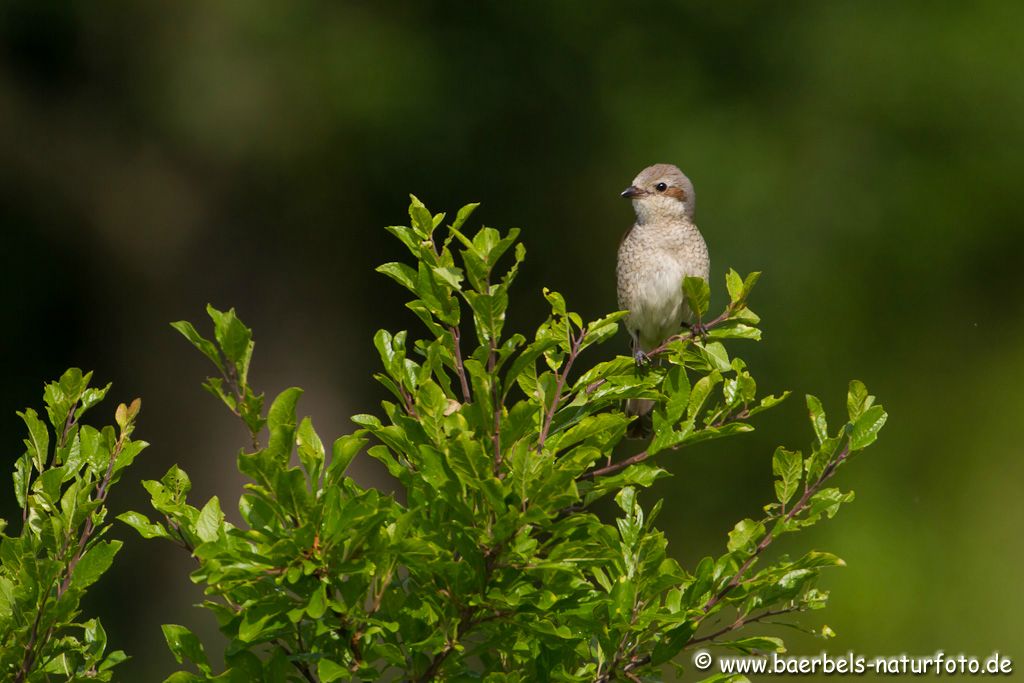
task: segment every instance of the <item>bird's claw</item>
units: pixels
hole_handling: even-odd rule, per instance
[[[691,334],[693,338],[707,339],[708,335],[708,328],[700,321],[696,321],[689,323],[685,323],[685,326]]]

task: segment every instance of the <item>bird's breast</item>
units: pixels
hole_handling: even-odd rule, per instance
[[[631,311],[625,322],[631,334],[639,339],[642,348],[648,350],[678,331],[683,321],[690,317],[682,292],[682,281],[687,276],[708,277],[707,251],[702,238],[694,226],[688,226],[691,230],[654,231],[634,228],[620,246],[618,265],[619,308]]]

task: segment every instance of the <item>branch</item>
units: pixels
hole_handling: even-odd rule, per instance
[[[432,680],[453,650],[459,639],[464,637],[474,628],[480,624],[508,615],[500,611],[477,616],[481,610],[481,606],[464,606],[459,611],[459,621],[455,628],[455,637],[447,641],[442,649],[435,654],[426,671],[416,680],[420,683],[425,683]],[[499,556],[503,548],[502,543],[487,550],[484,570],[482,595],[486,594],[488,585]],[[453,603],[458,602],[453,593],[447,592]],[[457,626],[465,622],[465,628],[460,632]]]
[[[646,460],[649,456],[648,450],[645,450],[621,461],[609,464],[604,467],[589,471],[577,478],[577,481],[584,481],[594,479],[598,477],[616,473],[632,465]],[[721,427],[728,423],[746,418],[750,413],[746,408],[737,413],[726,417],[709,426],[717,428]],[[681,444],[668,450],[676,450],[683,445]]]
[[[501,477],[500,468],[502,461],[502,455],[500,445],[501,417],[503,405],[498,386],[498,381],[495,374],[496,356],[496,343],[492,334],[490,341],[490,351],[488,357],[488,373],[490,377],[491,389],[491,398],[493,414],[493,421],[492,432],[494,472],[495,476]]]
[[[450,326],[449,331],[453,339],[455,366],[456,372],[460,382],[463,399],[466,403],[471,402],[471,393],[461,353],[460,334],[460,330],[458,326]]]
[[[56,458],[56,452],[60,449],[66,446],[69,437],[72,429],[76,425],[75,416],[75,412],[80,402],[76,401],[70,407],[68,412],[54,451],[54,458]],[[30,505],[27,499],[26,503],[22,511],[22,523],[27,523]],[[26,492],[30,489],[32,468],[30,467],[27,472],[27,476],[29,480],[26,484]],[[48,453],[43,456],[48,460]]]
[[[436,654],[428,668],[418,680],[423,683],[432,680],[454,647],[451,642],[445,644],[444,648]]]
[[[721,636],[750,624],[758,622],[771,617],[794,612],[802,611],[803,608],[797,605],[792,605],[788,607],[776,610],[768,610],[755,616],[747,618],[739,615],[736,620],[729,625],[722,628],[710,634],[697,638],[692,638],[687,643],[686,647],[700,643],[713,640]]]
[[[805,489],[804,494],[794,507],[777,522],[772,531],[780,524],[790,521],[806,508],[814,494],[818,492],[823,484],[832,477],[836,470],[850,455],[850,445],[849,441],[839,453],[825,468],[817,480]],[[709,599],[702,609],[705,615],[743,581],[744,575],[756,559],[773,541],[775,536],[769,532],[758,545],[754,552],[743,564],[726,585],[716,594]],[[706,636],[690,639],[684,647],[711,640],[748,624],[758,622],[770,617],[801,610],[798,605],[778,610],[770,610],[750,618],[740,617],[730,625]],[[631,660],[622,670],[626,674],[649,663],[652,657],[648,654],[640,656],[633,656]]]
[[[589,471],[579,476],[577,481],[584,481],[594,479],[598,477],[616,473],[634,464],[641,462],[649,457],[648,451],[644,450],[630,457],[625,459],[594,470]]]
[[[739,617],[731,624],[718,630],[711,634],[697,638],[693,638],[685,645],[683,649],[699,643],[712,640],[747,625],[758,622],[771,617],[804,610],[799,606],[792,606],[777,610],[769,610],[750,618]],[[628,664],[622,669],[627,676],[634,670],[649,663],[651,659],[651,655],[634,656]]]
[[[640,462],[647,459],[650,456],[646,450],[626,459],[586,473],[580,476],[576,481],[584,481],[609,474],[613,474],[629,466]],[[749,416],[749,410],[744,409],[735,414],[727,416],[709,426],[713,428],[719,428],[727,424],[735,421],[744,419]],[[680,444],[666,450],[676,451],[685,444]]]
[[[734,311],[728,307],[725,312],[706,324],[700,327],[701,332],[691,330],[672,336],[667,339],[659,346],[647,353],[648,358],[652,358],[663,353],[668,350],[669,346],[676,341],[692,341],[712,329],[729,320]],[[603,379],[598,379],[585,387],[584,390],[589,396],[608,380]]]
[[[780,524],[788,522],[805,509],[813,495],[818,492],[823,484],[833,475],[837,467],[850,455],[850,444],[848,439],[846,444],[837,456],[826,466],[816,482],[806,488],[802,497],[773,527],[772,531],[763,538],[749,558],[741,566],[726,585],[715,595],[711,597],[703,607],[703,611],[706,615],[711,609],[741,583],[743,576],[759,555],[763,553],[771,544],[776,537],[774,533]]]
[[[58,600],[63,594],[69,588],[74,570],[84,553],[85,547],[95,529],[94,516],[105,501],[108,493],[115,463],[124,446],[124,442],[127,436],[127,432],[123,430],[111,453],[107,469],[99,485],[94,502],[98,503],[96,511],[87,518],[74,555],[66,568],[66,574],[57,593]]]
[[[72,404],[67,415],[63,429],[57,445],[58,449],[65,446],[70,435],[71,430],[75,424],[75,418],[74,414],[80,402],[77,401]]]
[[[581,329],[578,336],[572,338],[570,349],[561,373],[558,375],[551,405],[546,413],[544,423],[538,440],[537,451],[541,451],[548,436],[554,415],[560,403],[562,389],[565,384],[568,374],[574,362],[579,355],[582,342],[586,333],[586,329]]]
[[[290,659],[292,657],[292,664],[297,671],[302,674],[304,679],[310,683],[317,683],[316,679],[313,675],[307,663],[299,661],[293,658],[294,656],[293,651],[288,648],[287,644],[280,639],[275,640],[277,645],[283,649]]]
[[[614,655],[611,660],[608,670],[595,679],[595,683],[609,683],[613,676],[621,661],[625,656],[626,641],[629,634],[629,630],[624,634]],[[640,606],[635,600],[631,612],[630,627],[635,626]],[[623,673],[632,680],[635,679],[627,665],[623,669]],[[631,664],[636,658],[631,653]],[[636,646],[631,650],[635,652]]]
[[[407,414],[414,419],[419,420],[419,416],[415,408],[414,397],[399,383],[398,388],[403,400],[403,406]]]
[[[662,344],[651,351],[647,352],[647,356],[652,358],[667,351],[671,344],[677,341],[692,341],[699,337],[703,337],[706,332],[718,326],[731,318],[732,313],[734,312],[730,306],[718,316],[712,320],[680,334],[674,335],[666,339]]]
[[[107,469],[99,484],[94,502],[98,503],[95,510],[87,517],[74,554],[62,572],[63,578],[57,587],[56,596],[58,601],[68,589],[72,580],[74,570],[84,553],[85,548],[95,529],[94,517],[102,506],[107,496],[115,462],[123,447],[128,432],[123,430],[112,451]],[[38,655],[37,648],[45,645],[52,636],[56,623],[50,625],[42,639],[37,638],[50,589],[47,589],[47,594],[43,596],[43,600],[36,615],[21,665],[14,679],[15,683],[26,681]],[[72,408],[62,436],[62,441],[65,441],[73,422],[71,418],[74,408]],[[66,552],[69,543],[65,543],[60,555]]]

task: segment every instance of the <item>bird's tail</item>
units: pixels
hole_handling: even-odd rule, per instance
[[[653,425],[651,415],[654,405],[654,401],[649,399],[628,399],[626,403],[625,411],[628,416],[638,416],[629,425],[627,429],[627,437],[636,439],[647,438],[653,433]]]

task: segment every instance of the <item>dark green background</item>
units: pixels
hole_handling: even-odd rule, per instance
[[[241,481],[232,468],[244,431],[200,388],[204,361],[166,326],[171,319],[201,319],[204,303],[236,307],[258,337],[253,380],[271,393],[295,383],[308,389],[301,406],[327,437],[348,429],[347,415],[373,410],[382,394],[369,376],[377,361],[369,339],[376,328],[416,327],[399,289],[372,269],[403,252],[381,227],[404,222],[409,191],[438,211],[481,200],[477,219],[499,227],[521,226],[529,256],[513,300],[512,327],[530,332],[543,314],[542,285],[558,289],[587,318],[615,309],[614,249],[633,215],[618,194],[646,164],[678,163],[696,183],[699,223],[710,245],[718,306],[726,267],[765,271],[752,305],[764,318],[765,342],[736,344],[767,391],[795,390],[794,400],[758,419],[755,434],[664,457],[674,475],[645,498],[667,497],[663,517],[675,553],[686,566],[722,549],[727,529],[771,499],[770,454],[777,442],[800,448],[810,440],[801,394],[816,392],[838,413],[850,377],[863,379],[891,413],[882,439],[839,477],[858,497],[837,519],[783,543],[784,550],[830,549],[849,562],[826,577],[833,604],[805,622],[839,632],[830,644],[793,635],[790,651],[876,654],[999,651],[1024,659],[1022,570],[1024,357],[1022,181],[1024,177],[1024,4],[1010,2],[384,3],[34,2],[5,3],[0,10],[0,274],[8,330],[0,338],[0,431],[7,467],[21,452],[17,409],[41,403],[41,384],[71,364],[94,370],[120,400],[143,396],[140,435],[154,444],[114,494],[115,511],[145,505],[138,479],[157,477],[175,462],[192,474],[197,502],[217,493],[232,509]],[[157,681],[173,669],[158,624],[175,621],[208,633],[214,627],[186,576],[191,560],[169,544],[142,541],[118,524],[113,533],[130,541],[91,599],[115,645],[134,655],[119,676],[125,681]]]

